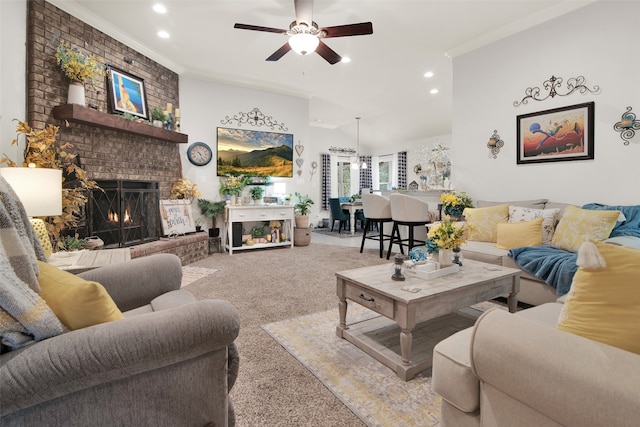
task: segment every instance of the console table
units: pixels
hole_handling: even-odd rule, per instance
[[[225,247],[231,256],[234,251],[243,250],[260,249],[280,247],[289,247],[293,248],[294,244],[293,239],[294,211],[293,206],[269,205],[243,206],[233,206],[227,205],[225,208],[225,215],[226,237]],[[278,243],[273,242],[265,243],[256,243],[250,246],[243,244],[239,246],[234,246],[234,223],[259,222],[271,221],[276,219],[282,223],[281,229],[285,234],[288,240]],[[239,232],[242,233],[241,225]]]

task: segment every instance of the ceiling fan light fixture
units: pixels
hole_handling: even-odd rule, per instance
[[[288,42],[292,50],[298,54],[302,55],[306,55],[315,51],[319,44],[319,38],[314,35],[306,33],[298,33],[300,34],[295,34],[290,37]]]

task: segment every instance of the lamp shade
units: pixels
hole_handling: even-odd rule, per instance
[[[0,174],[11,186],[22,203],[28,216],[32,217],[61,215],[62,211],[62,171],[59,169],[37,168],[29,167],[6,167],[0,169]]]
[[[293,51],[301,55],[306,55],[315,51],[315,50],[319,44],[319,38],[314,35],[306,33],[298,33],[300,34],[295,34],[290,37],[288,42]]]

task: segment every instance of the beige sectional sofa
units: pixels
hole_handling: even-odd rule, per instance
[[[575,335],[560,331],[556,327],[562,303],[548,303],[513,314],[497,309],[486,312],[479,318],[474,327],[463,330],[437,344],[433,356],[433,390],[442,396],[441,427],[491,426],[505,426],[534,427],[559,426],[637,426],[640,419],[640,355]]]
[[[462,247],[462,253],[463,259],[469,259],[512,268],[518,268],[513,261],[508,255],[509,250],[497,248],[493,242],[482,242],[469,240]],[[518,295],[518,300],[527,304],[536,305],[555,301],[558,297],[554,288],[548,285],[542,280],[535,277],[523,271],[521,274],[521,282],[520,291]],[[479,208],[488,207],[507,203],[515,206],[536,209],[560,209],[560,215],[567,204],[550,202],[546,199],[531,200],[504,202],[497,202],[478,200],[475,205]]]

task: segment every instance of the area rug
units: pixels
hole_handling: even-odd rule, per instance
[[[338,309],[321,312],[263,325],[263,329],[308,369],[339,399],[368,426],[417,426],[434,427],[439,426],[439,419],[441,400],[431,389],[431,370],[424,371],[408,382],[400,380],[394,372],[347,341],[337,337],[335,331],[338,321]],[[349,306],[348,319],[349,324],[365,320],[378,315],[360,306],[353,304]],[[476,310],[476,315],[480,314],[482,310]]]
[[[186,286],[196,281],[204,278],[220,270],[202,267],[198,267],[182,266],[183,274],[181,286],[182,287]]]

